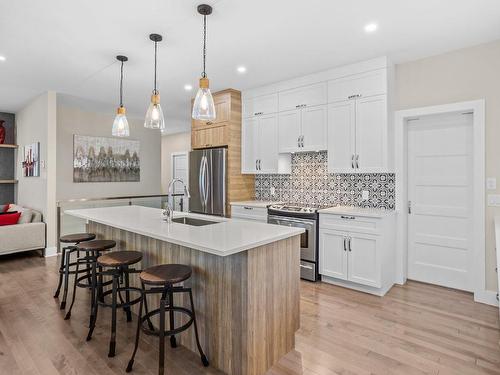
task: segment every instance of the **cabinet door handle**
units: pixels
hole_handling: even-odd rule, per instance
[[[357,154],[356,157],[355,161],[356,163],[356,168],[359,169],[359,154]]]
[[[351,166],[353,170],[355,168],[354,163],[354,154],[352,154],[351,159]]]
[[[346,242],[347,238],[345,236],[343,239],[343,245],[344,251],[347,251],[347,247]]]
[[[244,206],[243,208],[246,210],[253,210],[253,208],[252,207]]]
[[[343,219],[353,220],[356,218],[353,216],[349,216],[341,215],[342,220]]]
[[[300,137],[301,141],[300,140],[301,144],[300,147],[302,147],[303,149],[304,145],[304,135],[303,135]]]
[[[352,252],[351,243],[351,237],[349,237],[348,240],[348,244],[349,252]]]
[[[259,172],[261,169],[261,159],[258,160]]]
[[[255,162],[255,169],[258,170],[258,159],[256,159]]]
[[[212,125],[212,122],[209,121],[205,124],[208,125]]]
[[[301,139],[300,135],[297,140],[297,145],[300,149],[300,137]]]

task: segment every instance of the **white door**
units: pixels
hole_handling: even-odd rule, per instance
[[[177,154],[172,154],[172,179],[180,178],[188,187],[189,185],[188,177],[189,175],[188,170],[188,166],[187,153],[181,153]],[[184,189],[181,183],[177,182],[174,185],[174,194],[184,194]],[[181,212],[181,197],[174,197],[174,209]],[[183,203],[182,210],[186,212],[188,208],[187,205],[188,203],[186,199],[182,200]]]
[[[259,169],[259,173],[276,173],[278,169],[278,118],[277,114],[272,114],[270,115],[265,115],[259,116]]]
[[[381,287],[381,260],[378,253],[377,244],[377,237],[373,235],[349,233],[348,246],[348,273],[350,281],[365,285],[376,287]]]
[[[320,269],[319,273],[326,276],[347,280],[347,238],[344,233],[331,230],[327,230],[321,229],[319,233],[319,263]]]
[[[309,107],[302,109],[301,118],[301,132],[304,147],[300,151],[318,151],[327,149],[327,105],[321,105],[319,106]]]
[[[351,100],[328,105],[328,129],[327,133],[328,145],[328,171],[331,173],[352,173],[354,169],[355,139],[355,100]]]
[[[288,153],[293,152],[300,151],[299,146],[299,138],[301,135],[301,109],[279,113],[279,153]]]
[[[412,205],[408,215],[408,278],[420,281],[468,291],[473,291],[472,266],[474,262],[472,254],[472,138],[472,114],[446,114],[432,116],[410,121],[408,127],[408,198]]]
[[[356,104],[356,170],[360,172],[368,173],[385,172],[387,167],[386,163],[387,143],[387,104],[386,95],[380,95],[372,97],[357,99]]]
[[[242,123],[242,154],[241,158],[242,162],[242,173],[257,173],[257,164],[259,144],[259,122],[258,117],[254,117],[256,118],[244,119]]]

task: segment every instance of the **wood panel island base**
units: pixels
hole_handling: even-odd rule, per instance
[[[146,235],[89,220],[87,229],[101,239],[111,239],[117,242],[117,250],[135,250],[143,252],[142,268],[165,263],[177,263],[189,265],[193,268],[193,275],[185,284],[192,287],[201,341],[203,347],[211,366],[231,375],[262,375],[295,346],[295,333],[299,327],[299,283],[300,233],[291,232],[289,237],[224,256],[162,240]],[[197,354],[193,329],[188,329],[177,337],[178,342]],[[151,310],[160,304],[158,299],[148,300]],[[184,301],[179,297],[175,302],[188,307],[188,297]],[[187,230],[207,230],[206,227],[192,227]],[[232,219],[226,219],[217,225],[227,225]],[[173,224],[162,223],[174,227],[182,224]],[[262,226],[269,224],[253,224]]]

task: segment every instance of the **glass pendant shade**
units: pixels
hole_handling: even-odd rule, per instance
[[[130,131],[128,122],[126,116],[124,107],[119,107],[112,127],[112,135],[118,137],[129,137],[130,135]]]
[[[144,125],[145,128],[153,129],[157,129],[164,130],[165,128],[164,118],[162,110],[160,103],[160,99],[159,94],[153,94],[151,100],[150,104],[147,111],[145,120]]]
[[[209,83],[207,78],[201,78],[200,81],[200,87],[195,98],[193,106],[192,114],[192,118],[196,120],[209,121],[215,120],[216,116],[214,100],[209,88]]]

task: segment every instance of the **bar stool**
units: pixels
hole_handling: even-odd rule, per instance
[[[97,257],[97,264],[94,263],[92,270],[92,289],[93,307],[91,315],[91,322],[87,338],[87,342],[91,340],[93,332],[95,328],[97,318],[98,306],[108,307],[112,308],[111,336],[110,339],[108,357],[114,357],[116,345],[116,309],[123,308],[127,316],[127,322],[132,321],[131,306],[141,301],[141,289],[130,286],[129,274],[140,273],[141,270],[130,269],[130,266],[139,262],[142,260],[142,253],[137,251],[116,251]],[[97,280],[103,276],[111,276],[112,280],[112,288],[104,292],[100,292],[103,300],[99,301],[97,292],[103,285],[102,280]],[[135,292],[139,293],[139,297],[130,301],[130,292]],[[111,303],[106,303],[103,298],[111,294],[112,298]],[[106,269],[97,273],[97,266]],[[125,299],[122,298],[121,292],[125,292]],[[124,282],[125,286],[119,286]],[[120,303],[117,302],[119,297]]]
[[[165,336],[170,336],[171,347],[177,347],[175,335],[186,330],[193,324],[194,327],[196,342],[203,366],[209,366],[209,362],[203,351],[199,339],[192,292],[192,289],[182,286],[176,286],[173,284],[178,284],[190,278],[192,274],[192,270],[189,266],[177,264],[167,264],[163,265],[159,265],[148,268],[141,272],[140,277],[142,289],[139,309],[139,313],[134,350],[125,372],[131,372],[133,368],[134,360],[138,347],[140,333],[141,329],[145,334],[159,336],[159,366],[158,375],[164,375],[164,342]],[[188,293],[190,299],[191,309],[179,306],[175,306],[173,297],[175,293]],[[146,297],[151,294],[161,294],[160,307],[150,312],[147,311],[147,304]],[[179,327],[175,327],[174,316],[174,311],[183,314],[190,319],[185,324]],[[150,320],[154,315],[159,315],[159,328],[158,330],[153,327]],[[169,330],[165,330],[165,312],[169,312],[169,318],[170,322]],[[145,308],[145,315],[142,314],[143,304]],[[147,320],[148,328],[144,325]]]
[[[116,246],[116,242],[112,240],[89,240],[91,241],[80,242],[76,247],[78,251],[86,252],[84,257],[78,257],[75,263],[75,278],[73,286],[73,292],[72,301],[69,309],[65,317],[65,320],[70,319],[76,296],[77,287],[88,288],[92,290],[92,278],[91,272],[92,268],[96,263],[98,258],[102,252],[110,250]],[[101,286],[110,285],[113,281],[108,281]],[[79,269],[80,265],[84,265],[87,267],[83,270]],[[78,278],[79,274],[84,272],[87,274]],[[91,301],[91,310],[92,312],[93,299]],[[87,283],[83,283],[83,280],[87,280]],[[90,320],[89,326],[91,323],[91,318]]]
[[[92,233],[77,233],[63,236],[59,239],[61,243],[70,244],[74,244],[62,248],[61,258],[59,270],[59,280],[57,288],[53,298],[58,298],[63,281],[64,280],[63,298],[60,305],[60,310],[65,309],[68,290],[69,275],[74,273],[74,271],[70,271],[70,268],[76,265],[76,263],[70,263],[70,257],[71,253],[78,251],[77,246],[81,242],[93,240],[96,238],[96,235]]]

